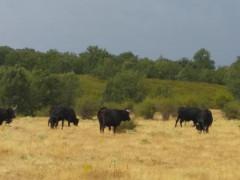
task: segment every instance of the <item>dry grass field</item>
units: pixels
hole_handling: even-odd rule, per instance
[[[209,134],[200,134],[188,124],[182,128],[174,128],[174,119],[167,121],[149,121],[136,119],[138,125],[135,131],[131,131],[114,135],[106,129],[105,134],[99,134],[98,121],[81,121],[78,127],[67,127],[65,122],[65,129],[50,130],[47,126],[47,118],[31,118],[29,117],[17,118],[10,126],[4,125],[0,127],[0,178],[5,180],[46,179],[52,180],[101,179],[105,180],[112,179],[140,180],[145,179],[150,180],[161,179],[166,180],[170,179],[183,180],[193,179],[206,180],[220,179],[233,180],[240,179],[240,121],[228,121],[224,120],[222,115],[218,110],[213,111],[214,121]]]

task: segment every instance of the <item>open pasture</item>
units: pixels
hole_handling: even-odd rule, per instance
[[[135,180],[149,179],[153,180],[158,179],[174,179],[181,180],[196,179],[200,180],[225,179],[240,179],[240,173],[239,169],[240,161],[240,121],[229,121],[225,120],[221,112],[217,110],[213,110],[214,121],[209,134],[199,134],[195,129],[191,127],[191,123],[175,128],[175,118],[168,121],[144,120],[137,118],[135,119],[138,124],[136,131],[131,131],[114,135],[106,129],[104,134],[100,134],[98,122],[88,120],[80,122],[78,127],[72,126],[68,128],[66,122],[63,130],[59,127],[53,130],[47,127],[47,117],[24,117],[15,119],[11,125],[12,126],[4,125],[0,127],[0,179],[9,180],[16,179],[20,180],[33,179],[47,179],[51,180],[56,179],[62,180],[91,179],[118,179]]]

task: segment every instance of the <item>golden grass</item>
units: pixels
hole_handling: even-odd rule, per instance
[[[183,180],[198,179],[206,180],[219,179],[240,179],[240,173],[239,169],[240,161],[240,121],[228,121],[224,120],[220,112],[215,110],[214,113],[214,122],[209,134],[200,134],[188,124],[182,128],[174,128],[174,120],[166,121],[149,121],[137,119],[139,125],[135,132],[122,133],[114,135],[106,129],[105,134],[99,134],[98,121],[81,121],[78,127],[70,126],[63,129],[52,130],[47,127],[47,118],[31,118],[26,117],[16,119],[10,126],[4,125],[0,127],[0,179],[9,180],[16,179],[20,180],[31,179],[47,179],[51,180],[58,179],[62,180],[77,179],[131,179],[138,180],[145,179],[150,180],[161,179],[165,180],[172,179]]]

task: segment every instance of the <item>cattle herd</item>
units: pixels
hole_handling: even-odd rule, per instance
[[[213,121],[213,119],[211,111],[207,109],[202,109],[194,107],[180,107],[178,110],[178,114],[175,125],[176,128],[179,121],[182,128],[182,122],[193,121],[193,126],[200,132],[204,132],[208,133],[209,128]],[[121,123],[121,121],[130,121],[130,110],[126,109],[122,110],[116,109],[110,109],[103,106],[97,113],[98,121],[99,119],[100,132],[104,134],[105,127],[108,127],[110,131],[112,127],[115,134],[117,128]],[[79,120],[76,115],[75,111],[71,108],[66,106],[55,106],[50,109],[49,113],[48,126],[53,129],[58,127],[59,120],[62,122],[62,129],[63,129],[65,119],[68,123],[68,127],[72,122],[76,126],[78,126]],[[12,119],[16,117],[15,112],[16,108],[10,108],[6,109],[0,108],[0,126],[4,121],[8,124],[12,123]]]

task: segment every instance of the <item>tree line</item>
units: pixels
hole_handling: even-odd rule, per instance
[[[131,52],[125,52],[118,55],[111,54],[105,49],[100,48],[96,46],[90,46],[83,52],[78,54],[69,52],[60,52],[56,50],[50,50],[46,52],[40,52],[33,49],[15,49],[5,46],[0,46],[0,66],[13,66],[17,65],[28,70],[42,70],[51,73],[62,73],[73,72],[77,74],[89,74],[104,79],[108,79],[122,71],[130,70],[141,73],[143,75],[148,78],[153,78],[177,80],[192,81],[199,81],[213,83],[224,84],[224,76],[227,70],[227,67],[220,67],[216,68],[214,60],[211,59],[211,55],[209,51],[203,48],[199,50],[194,54],[192,59],[184,58],[175,61],[164,57],[159,57],[158,59],[154,60],[147,58],[140,58]]]
[[[163,57],[154,60],[147,58],[140,58],[131,52],[125,52],[118,55],[111,54],[105,49],[100,48],[96,46],[89,46],[85,51],[78,54],[69,52],[60,52],[56,50],[50,50],[46,52],[42,52],[27,48],[23,49],[15,49],[5,46],[0,46],[0,80],[1,84],[0,91],[0,106],[9,106],[18,105],[18,111],[24,114],[34,115],[39,110],[53,105],[60,104],[75,106],[76,100],[76,93],[81,93],[81,85],[79,81],[78,75],[90,75],[106,81],[107,83],[101,98],[98,100],[100,105],[106,102],[121,102],[130,101],[136,103],[142,102],[147,96],[143,79],[160,79],[186,81],[203,82],[225,85],[229,88],[236,98],[235,105],[240,97],[240,57],[238,57],[234,63],[228,66],[216,67],[209,51],[203,48],[198,50],[191,59],[186,58],[182,58],[178,60],[173,60]],[[166,91],[162,89],[158,91]]]

